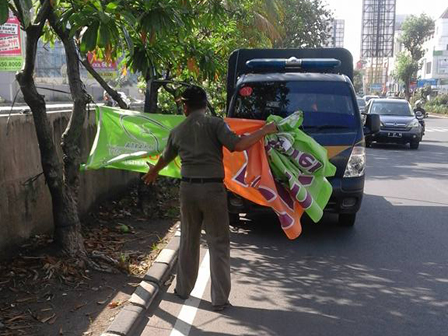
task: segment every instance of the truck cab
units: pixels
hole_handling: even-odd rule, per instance
[[[333,188],[333,192],[325,211],[339,214],[340,225],[353,226],[363,198],[366,159],[364,135],[379,131],[379,119],[368,115],[364,123],[358,105],[352,83],[353,63],[351,55],[347,50],[338,48],[334,49],[324,49],[247,49],[237,50],[230,56],[227,83],[227,117],[264,120],[271,114],[286,117],[298,110],[303,111],[304,121],[301,126],[302,130],[327,149],[329,159],[337,168],[335,176],[328,178]],[[230,213],[252,212],[257,206],[229,192],[229,209]]]

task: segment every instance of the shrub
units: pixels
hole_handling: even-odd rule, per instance
[[[444,114],[448,114],[448,105],[427,105],[427,111],[433,113]]]
[[[448,106],[448,94],[440,94],[429,101],[427,104],[431,106]]]

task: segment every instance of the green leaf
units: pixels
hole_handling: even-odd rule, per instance
[[[19,0],[20,5],[22,9],[23,19],[23,24],[26,30],[26,27],[27,29],[31,22],[31,15],[30,11],[32,7],[32,1],[30,0]]]
[[[110,43],[110,33],[109,29],[106,25],[102,23],[100,26],[98,40],[98,46],[102,48],[106,47],[106,45]]]
[[[129,25],[131,26],[135,26],[137,24],[137,20],[132,13],[125,11],[121,13],[120,13],[126,20]]]
[[[134,44],[129,34],[129,33],[125,27],[122,28],[123,34],[124,36],[128,47],[130,56],[132,56],[134,53]]]
[[[100,11],[98,12],[101,22],[108,24],[111,20],[111,18],[102,11]]]
[[[20,0],[20,4],[21,3],[23,9],[28,11],[33,7],[32,0]]]
[[[109,3],[106,7],[106,11],[111,11],[115,10],[118,6],[118,5],[119,4],[113,2]]]
[[[0,24],[4,24],[8,19],[9,14],[8,1],[6,0],[0,0]]]
[[[97,20],[90,25],[84,33],[82,37],[81,46],[81,53],[85,53],[94,49],[95,49],[97,40],[99,24]]]

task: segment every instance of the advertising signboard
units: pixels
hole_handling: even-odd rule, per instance
[[[2,25],[0,25],[0,71],[17,71],[21,69],[23,61],[22,53],[20,24],[18,19],[10,13],[8,20]]]
[[[90,63],[95,70],[97,72],[106,80],[111,80],[117,78],[117,63],[116,61],[108,62],[103,60],[97,59],[94,58],[92,53],[88,53],[88,59]],[[90,78],[90,73],[89,76]]]

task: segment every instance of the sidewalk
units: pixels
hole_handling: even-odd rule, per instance
[[[111,336],[124,335],[128,336],[233,335],[297,335],[297,326],[307,321],[313,325],[315,330],[323,334],[328,330],[324,321],[333,317],[325,313],[313,313],[314,309],[303,306],[301,295],[312,292],[304,281],[309,271],[302,267],[303,258],[297,258],[295,248],[300,246],[294,241],[289,241],[279,227],[277,222],[269,219],[231,229],[231,260],[232,290],[229,299],[232,305],[221,312],[214,312],[211,305],[210,290],[209,258],[206,244],[201,245],[201,262],[197,283],[189,299],[184,301],[174,295],[176,280],[173,276],[169,277],[153,300],[151,306],[146,311],[139,311],[140,317],[137,319],[129,312],[127,330],[110,328],[101,336]],[[302,244],[301,248],[309,249],[308,244]]]

